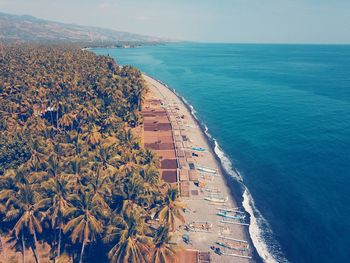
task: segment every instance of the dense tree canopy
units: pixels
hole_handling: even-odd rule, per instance
[[[45,242],[51,246],[50,259],[60,260],[64,253],[78,262],[94,261],[108,258],[112,262],[140,262],[163,261],[175,255],[175,247],[168,245],[168,230],[175,230],[175,218],[183,219],[180,214],[182,206],[177,200],[177,191],[170,188],[167,195],[160,178],[158,168],[159,162],[153,153],[141,147],[138,140],[130,130],[141,121],[140,111],[146,90],[140,72],[130,66],[120,67],[110,58],[74,48],[59,46],[0,46],[0,190],[0,230],[15,239],[25,261],[27,248],[31,248],[38,263],[42,257],[37,251],[38,243]]]

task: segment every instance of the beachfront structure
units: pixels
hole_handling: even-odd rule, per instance
[[[178,163],[176,157],[175,144],[174,144],[172,127],[166,110],[161,107],[162,104],[160,100],[156,99],[150,99],[146,101],[144,108],[142,112],[144,120],[143,127],[144,125],[143,141],[145,148],[151,149],[159,156],[161,164],[160,166],[161,170],[161,178],[166,182],[173,185],[177,186],[178,178]]]

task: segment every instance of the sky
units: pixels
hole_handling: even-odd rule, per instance
[[[116,30],[181,40],[208,42],[243,43],[336,43],[341,44],[350,42],[350,0],[55,0],[0,0],[0,12],[16,14],[29,14],[40,18],[62,22],[109,28]]]

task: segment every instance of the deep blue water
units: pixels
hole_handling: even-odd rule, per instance
[[[112,55],[120,64],[130,64],[137,67],[146,73],[166,83],[189,101],[197,111],[197,116],[209,127],[209,131],[241,174],[255,202],[256,206],[271,227],[275,239],[280,245],[284,256],[291,262],[350,262],[350,46],[294,45],[182,44],[161,45],[131,49],[97,49],[95,53]],[[268,245],[272,245],[271,241],[267,240]]]

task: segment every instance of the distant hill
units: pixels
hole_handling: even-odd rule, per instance
[[[63,42],[72,43],[105,43],[128,42],[164,42],[167,40],[159,38],[124,32],[117,31],[110,29],[62,23],[40,19],[29,15],[15,15],[3,13],[0,12],[0,42],[48,42],[59,43]]]

